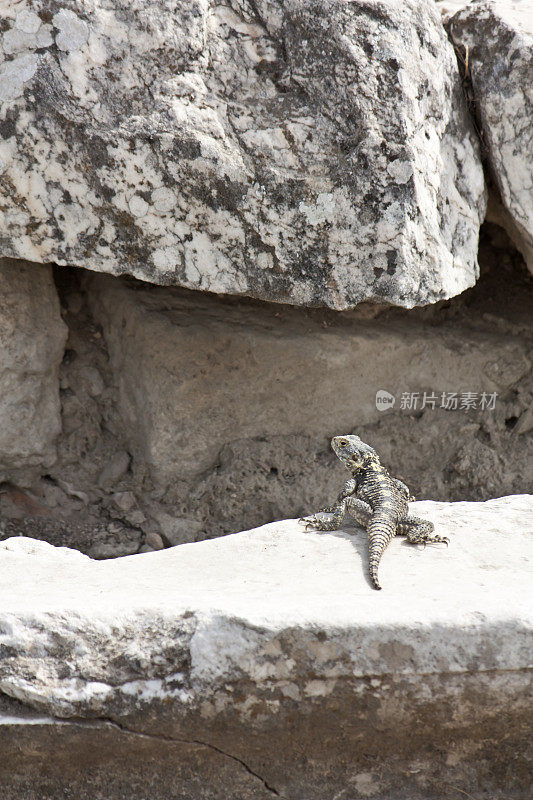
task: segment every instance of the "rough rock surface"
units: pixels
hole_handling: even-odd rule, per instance
[[[215,752],[228,755],[261,782],[240,796],[229,783],[223,796],[263,797],[268,792],[292,799],[344,797],[391,797],[447,797],[448,783],[466,793],[476,789],[489,797],[527,797],[528,673],[532,643],[531,580],[533,497],[524,495],[477,503],[415,503],[414,512],[432,520],[440,532],[450,536],[450,547],[415,548],[396,538],[385,552],[381,566],[383,592],[375,593],[367,579],[365,534],[357,527],[330,534],[307,532],[295,521],[276,522],[253,531],[115,561],[95,562],[79,553],[19,537],[0,544],[0,647],[0,691],[26,705],[26,718],[15,720],[7,700],[0,737],[0,774],[3,786],[13,786],[41,763],[42,729],[48,727],[47,745],[57,752],[49,776],[62,760],[66,737],[78,752],[81,740],[101,735],[138,748],[140,739],[158,750],[165,766],[169,746],[183,750],[172,797],[219,797],[208,762]],[[93,722],[54,727],[52,718],[32,718],[28,708],[66,720],[85,718]],[[108,771],[111,782],[125,769],[116,763]],[[190,789],[199,776],[203,779],[203,793]],[[86,771],[102,767],[91,758]],[[26,721],[25,747],[18,745]],[[17,752],[15,769],[6,754]],[[39,746],[31,747],[33,725]]]
[[[351,4],[340,0],[232,0],[224,5],[205,0],[183,3],[32,0],[28,3],[8,3],[0,43],[4,60],[0,70],[0,148],[3,206],[1,254],[79,266],[115,274],[130,274],[148,281],[299,304],[349,308],[367,298],[408,307],[455,295],[475,283],[478,230],[485,211],[484,184],[477,143],[461,92],[455,57],[432,0],[367,0]]]
[[[498,186],[503,206],[499,215],[491,208],[491,219],[503,224],[533,272],[533,169],[532,164],[533,142],[533,14],[530,0],[483,0],[469,5],[452,17],[448,24],[451,37],[465,56],[468,51],[468,76],[472,85],[475,112],[478,118],[493,178]]]
[[[284,308],[275,314],[268,307],[188,293],[177,294],[161,287],[127,286],[111,277],[96,276],[87,283],[88,300],[95,319],[102,326],[118,390],[118,406],[131,451],[138,462],[147,465],[155,485],[164,487],[213,467],[223,446],[252,438],[300,434],[319,438],[381,421],[383,411],[376,409],[376,390],[385,389],[396,396],[398,411],[402,392],[435,393],[437,407],[444,391],[501,392],[505,386],[515,385],[531,371],[527,343],[509,331],[507,335],[497,335],[489,328],[464,334],[453,317],[437,330],[414,319],[400,329],[396,317],[383,320],[331,315],[324,319]]]
[[[474,0],[435,0],[435,3],[439,11],[444,23],[448,22],[450,18],[460,10],[469,5]]]
[[[56,439],[61,429],[59,393],[59,370],[68,331],[61,319],[59,303],[50,267],[7,259],[0,259],[0,481],[5,479],[6,474],[13,478],[17,473],[30,473],[36,469],[50,466],[56,455]]]

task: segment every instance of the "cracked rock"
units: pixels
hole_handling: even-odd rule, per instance
[[[83,267],[114,274],[131,274],[146,281],[297,304],[347,309],[367,299],[410,307],[457,295],[476,281],[478,228],[485,212],[485,190],[476,137],[467,114],[454,54],[432,0],[402,0],[347,3],[342,0],[231,0],[223,5],[209,0],[180,3],[118,1],[87,3],[32,0],[29,10],[8,3],[0,45],[0,156],[3,205],[1,254]]]

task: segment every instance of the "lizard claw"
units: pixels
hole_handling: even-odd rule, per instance
[[[309,527],[314,528],[320,523],[316,516],[313,515],[312,517],[305,517],[298,520],[299,523],[304,525],[306,532]]]
[[[444,543],[447,547],[449,544],[449,539],[446,537],[442,537],[436,536],[431,539],[427,541],[430,543]]]

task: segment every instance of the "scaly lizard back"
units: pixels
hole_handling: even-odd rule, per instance
[[[307,526],[320,530],[338,530],[347,511],[367,529],[369,545],[369,568],[372,584],[377,589],[381,589],[378,578],[378,569],[382,554],[389,543],[396,534],[405,535],[410,543],[442,542],[449,543],[445,537],[432,536],[433,526],[431,522],[407,515],[410,496],[407,486],[397,479],[392,477],[382,465],[375,450],[354,435],[333,437],[331,445],[338,457],[351,474],[351,478],[347,481],[334,506],[321,510],[332,515],[330,519],[319,519],[316,515],[299,520]]]

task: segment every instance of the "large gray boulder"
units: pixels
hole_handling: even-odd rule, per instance
[[[505,227],[533,272],[533,9],[529,0],[483,0],[470,4],[454,15],[447,24],[453,40],[459,47],[468,64],[468,77],[472,83],[475,111],[481,128],[491,172],[499,190],[502,207],[495,200],[490,204],[489,218]]]
[[[308,531],[291,519],[222,538],[99,563],[79,553],[21,537],[0,543],[0,692],[0,786],[10,800],[63,797],[69,792],[77,798],[243,798],[285,797],[291,800],[323,800],[327,798],[444,798],[449,785],[473,797],[481,788],[491,800],[527,797],[530,702],[528,690],[532,638],[531,579],[533,498],[523,495],[476,503],[415,503],[412,511],[433,521],[439,533],[449,535],[450,544],[417,548],[395,538],[383,555],[380,573],[384,591],[376,592],[368,582],[366,535],[356,526],[331,534]]]
[[[36,470],[48,467],[54,462],[56,455],[56,439],[61,430],[58,372],[67,336],[67,329],[60,316],[59,302],[50,267],[7,259],[0,259],[0,481],[15,475],[22,479]]]
[[[476,139],[465,109],[453,49],[445,34],[433,0],[371,0],[347,3],[342,0],[260,0],[219,4],[205,0],[184,3],[120,0],[111,3],[33,0],[28,5],[8,4],[5,14],[0,73],[0,151],[3,193],[0,254],[53,262],[220,293],[245,294],[269,300],[344,309],[367,299],[410,307],[455,295],[476,282],[478,229],[485,212],[484,184]]]

